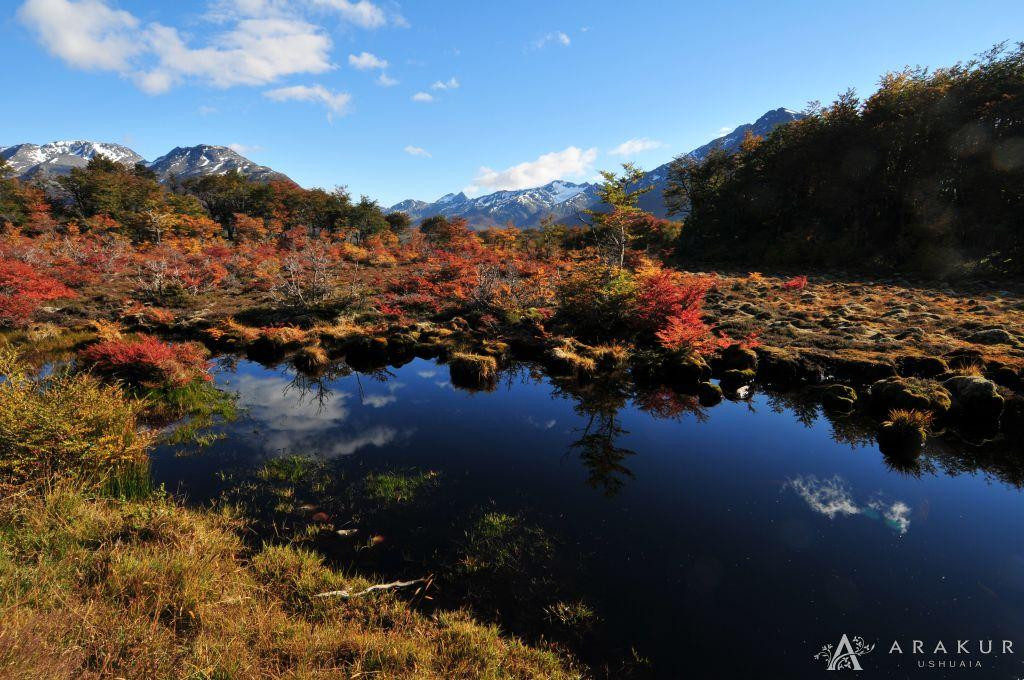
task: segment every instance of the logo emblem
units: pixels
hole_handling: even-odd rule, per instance
[[[838,670],[848,670],[861,671],[862,668],[858,657],[869,653],[875,648],[874,644],[867,644],[862,637],[856,636],[851,639],[844,633],[834,649],[832,644],[825,644],[818,653],[814,655],[815,659],[824,660],[829,671]]]

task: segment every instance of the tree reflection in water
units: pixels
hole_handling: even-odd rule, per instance
[[[580,459],[588,470],[587,485],[600,490],[608,497],[616,496],[628,478],[632,478],[633,474],[621,461],[637,452],[616,445],[616,438],[629,433],[619,424],[615,413],[591,413],[582,436],[570,446],[570,451],[579,451]]]

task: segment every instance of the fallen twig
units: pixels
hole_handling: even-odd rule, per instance
[[[390,583],[373,585],[363,590],[354,593],[344,589],[316,594],[314,597],[326,598],[327,597],[340,597],[344,599],[349,599],[364,596],[374,591],[380,591],[406,587],[425,582],[425,577],[408,581],[398,581]]]

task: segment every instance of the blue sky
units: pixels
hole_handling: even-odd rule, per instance
[[[0,145],[72,138],[125,143],[150,160],[179,144],[234,144],[248,157],[286,173],[305,187],[347,185],[354,195],[366,194],[388,205],[408,197],[430,200],[464,188],[476,193],[541,184],[557,177],[583,181],[628,159],[649,169],[775,107],[802,109],[808,100],[828,101],[849,85],[868,95],[883,72],[908,64],[940,66],[966,59],[1000,41],[1023,39],[1024,3],[924,1],[795,2],[510,2],[350,0],[181,0],[173,3],[123,0],[7,0],[0,11],[0,81],[8,98],[0,111]]]

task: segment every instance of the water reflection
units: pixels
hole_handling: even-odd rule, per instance
[[[588,471],[587,483],[590,487],[601,490],[606,496],[613,496],[618,493],[627,479],[633,477],[633,473],[623,464],[624,460],[637,452],[616,445],[616,439],[630,433],[623,429],[617,420],[614,413],[596,412],[591,414],[581,437],[570,445],[570,450],[578,452],[581,461]]]
[[[382,408],[397,401],[396,392],[404,386],[401,382],[387,382],[391,374],[381,371],[366,376],[372,381],[386,384],[386,393],[364,391],[362,379],[357,377],[356,391],[335,389],[334,385],[338,378],[351,374],[351,370],[335,370],[316,377],[302,376],[241,374],[229,382],[230,388],[237,393],[239,407],[245,410],[249,421],[256,425],[253,439],[256,446],[269,456],[293,453],[315,453],[323,457],[346,456],[368,447],[380,448],[412,435],[416,429],[377,424],[362,428],[348,426],[355,398],[363,406]]]
[[[810,393],[749,394],[745,400],[704,407],[697,397],[657,385],[637,386],[620,373],[583,380],[549,376],[531,363],[507,367],[491,392],[461,390],[450,384],[444,365],[420,359],[405,367],[361,373],[341,364],[314,378],[243,362],[224,362],[217,383],[237,393],[249,416],[224,426],[226,436],[200,456],[157,460],[157,480],[208,502],[220,494],[258,512],[271,539],[301,540],[340,564],[390,581],[436,573],[443,583],[434,596],[446,606],[465,607],[519,635],[578,646],[620,678],[623,660],[649,657],[656,675],[672,678],[679,658],[708,659],[732,655],[737,641],[784,677],[806,676],[805,656],[793,654],[825,614],[842,626],[882,636],[894,620],[921,635],[948,635],[948,617],[911,617],[923,602],[957,611],[957,624],[978,631],[997,624],[1024,634],[1016,622],[1024,602],[1018,571],[1021,457],[997,446],[971,447],[951,438],[933,437],[912,468],[882,457],[873,440],[873,420],[824,412]],[[719,677],[721,668],[697,667],[694,676]],[[765,610],[774,612],[771,630],[758,627]],[[892,589],[893,578],[915,583],[915,589]],[[592,611],[587,628],[572,617]],[[311,464],[281,454],[308,454]],[[328,518],[329,528],[311,520],[315,514]],[[989,483],[980,471],[1009,485]],[[981,581],[990,595],[976,597]]]
[[[783,489],[791,489],[806,502],[813,511],[832,519],[838,516],[848,516],[859,515],[880,520],[901,535],[906,534],[910,524],[910,507],[902,501],[887,501],[881,492],[877,492],[863,507],[855,501],[848,483],[841,477],[837,475],[830,478],[820,479],[813,475],[803,475],[790,480],[784,484]]]

